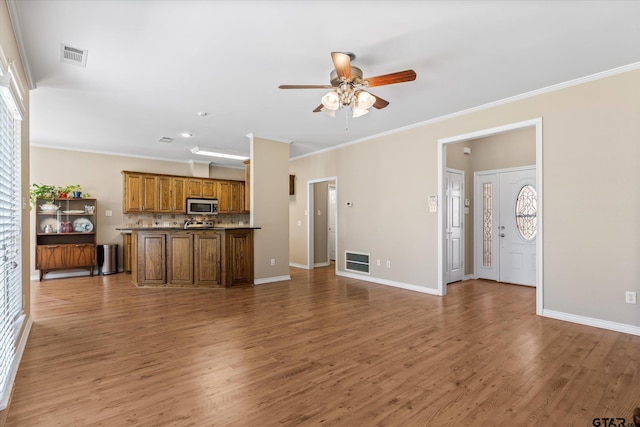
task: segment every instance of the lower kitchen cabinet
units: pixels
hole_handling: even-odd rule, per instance
[[[193,279],[194,237],[192,233],[186,231],[184,232],[167,233],[167,282],[173,285],[192,285]]]
[[[194,236],[194,284],[200,286],[221,286],[221,267],[220,263],[221,257],[221,233],[200,232],[196,232]]]
[[[206,287],[227,287],[236,285],[253,283],[253,228],[226,229],[222,228],[210,230],[132,230],[132,249],[131,253],[132,281],[139,286]]]
[[[226,261],[226,271],[227,277],[225,282],[231,285],[246,283],[253,283],[253,233],[248,233],[243,230],[229,230],[226,234],[225,243],[227,256]]]
[[[147,232],[145,233],[132,233],[132,275],[136,284],[145,285],[156,285],[165,284],[167,280],[166,269],[166,234],[159,232]]]

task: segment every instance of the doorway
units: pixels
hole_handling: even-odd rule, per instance
[[[336,176],[307,181],[307,262],[306,269],[329,266],[332,260],[336,260],[336,256],[338,252],[338,182]],[[335,266],[337,273],[338,265],[336,261]]]
[[[446,138],[438,140],[438,174],[439,180],[437,198],[443,206],[446,202],[446,176],[447,154],[446,145],[452,143],[472,140],[497,135],[519,129],[532,128],[535,135],[535,187],[537,194],[537,224],[535,254],[536,314],[541,315],[544,307],[543,294],[543,253],[544,219],[543,215],[542,156],[542,118],[533,119]],[[446,245],[447,237],[446,225],[447,225],[446,209],[441,207],[438,211],[437,217],[438,225],[438,283],[437,287],[439,295],[446,296],[447,288],[447,249]]]
[[[475,172],[474,177],[474,186],[478,201],[474,206],[474,245],[475,277],[521,285],[536,286],[536,266],[537,216],[537,196],[535,180],[535,167],[527,167],[492,171]]]

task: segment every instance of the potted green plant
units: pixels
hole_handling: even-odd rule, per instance
[[[53,203],[58,194],[58,187],[50,185],[33,183],[30,187],[30,201],[31,207],[35,206],[37,199],[41,199],[46,201],[46,205],[54,206],[56,208],[51,208],[52,211],[57,209]]]
[[[69,185],[64,188],[67,195],[72,194],[73,198],[81,198],[82,194],[81,190],[81,186],[79,184],[75,184],[73,185]]]

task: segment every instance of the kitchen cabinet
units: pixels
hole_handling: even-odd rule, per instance
[[[197,286],[208,286],[219,287],[221,284],[221,233],[215,233],[202,231],[194,233],[194,284]]]
[[[249,283],[253,283],[253,233],[248,230],[236,229],[234,230],[227,230],[225,238],[225,253],[227,253],[225,270],[226,274],[225,282],[228,286],[232,286],[236,284]]]
[[[219,200],[218,213],[226,214],[247,213],[249,210],[248,206],[246,185],[245,181],[210,179],[127,171],[122,171],[124,179],[123,198],[123,213],[163,213],[186,214],[186,198],[215,198]]]
[[[186,179],[181,177],[161,176],[157,176],[158,190],[158,212],[167,213],[182,214],[186,214],[186,195]]]
[[[167,242],[167,282],[173,285],[189,285],[193,283],[193,260],[194,256],[193,237],[193,233],[188,231],[178,231],[166,234]]]
[[[245,186],[244,182],[238,181],[230,181],[230,207],[232,213],[240,213],[244,212],[244,198]]]
[[[215,180],[203,180],[202,183],[202,197],[205,198],[211,199],[212,198],[217,198],[217,181]]]
[[[132,233],[132,278],[135,278],[135,283],[142,285],[154,285],[166,283],[166,233],[149,231],[144,233]]]
[[[36,268],[39,272],[39,279],[43,281],[44,275],[52,271],[82,268],[88,268],[92,277],[97,262],[96,255],[97,205],[96,199],[62,199],[56,199],[51,203],[41,199],[36,200],[36,218],[35,222],[36,250]]]
[[[192,178],[187,178],[187,197],[192,198],[203,198],[202,189],[202,179]]]
[[[123,237],[123,270],[126,274],[131,272],[131,263],[132,241],[132,237],[130,232],[121,233]]]
[[[147,212],[158,212],[157,181],[157,176],[148,174],[128,173],[124,172],[124,198],[123,205],[124,213]]]
[[[218,186],[218,212],[222,214],[235,213],[241,213],[245,212],[244,203],[245,183],[241,181],[219,181]]]
[[[218,181],[218,213],[231,213],[230,194],[230,185],[228,181]]]
[[[226,229],[221,228],[208,230],[159,230],[133,229],[132,234],[132,282],[138,286],[207,287],[228,287],[236,285],[253,283],[253,228]]]

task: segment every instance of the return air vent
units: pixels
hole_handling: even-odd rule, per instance
[[[167,137],[163,137],[159,139],[159,142],[167,143],[171,143],[175,138]]]
[[[360,273],[369,274],[370,270],[370,254],[366,253],[361,253],[349,251],[345,251],[345,270]]]
[[[61,62],[76,65],[83,67],[86,67],[86,63],[87,59],[88,51],[63,44],[61,44]]]

